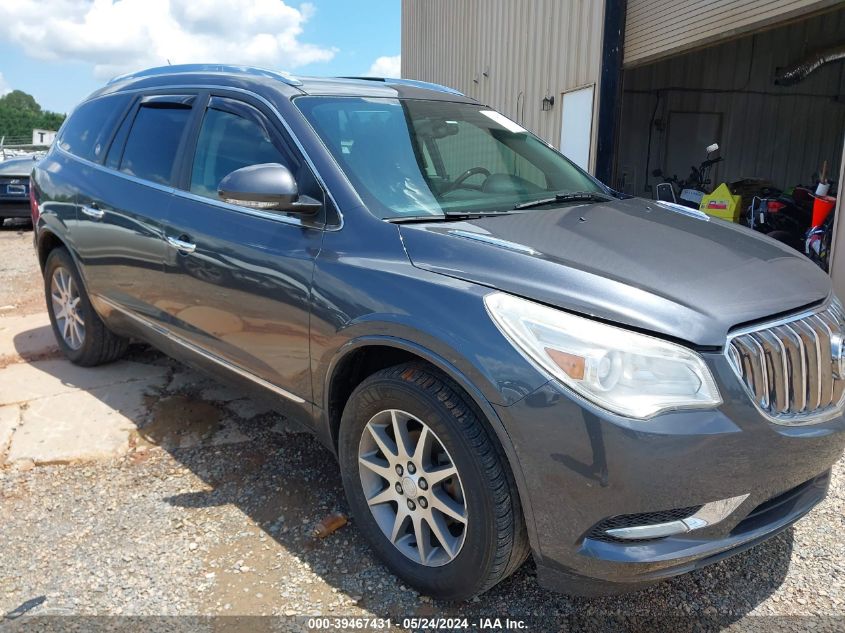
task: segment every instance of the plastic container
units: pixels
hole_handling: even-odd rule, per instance
[[[709,215],[715,217],[733,222],[738,222],[740,212],[741,196],[731,194],[727,184],[723,183],[710,194],[705,195],[702,199],[699,209]]]

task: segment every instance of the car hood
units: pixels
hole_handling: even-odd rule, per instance
[[[729,330],[734,326],[805,307],[826,299],[831,292],[830,279],[815,265],[795,250],[738,225],[669,209],[658,203],[635,198],[604,203],[576,205],[460,221],[400,225],[400,232],[410,260],[417,267],[515,294],[557,307],[678,339],[700,346],[723,346]]]

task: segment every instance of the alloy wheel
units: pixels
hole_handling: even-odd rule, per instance
[[[359,444],[358,458],[360,479],[370,511],[384,534],[401,553],[415,562],[432,567],[446,565],[457,556],[464,542],[468,523],[467,506],[458,471],[447,450],[433,430],[420,419],[404,411],[391,409],[382,411],[371,418],[364,429]]]
[[[84,343],[85,333],[85,327],[80,304],[81,298],[78,287],[69,271],[60,265],[54,271],[52,275],[50,292],[54,316],[57,328],[66,345],[74,350],[80,349]]]

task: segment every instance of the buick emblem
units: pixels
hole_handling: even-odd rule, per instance
[[[20,183],[20,179],[10,179],[9,184],[18,184]]]
[[[845,356],[843,356],[845,349],[843,349],[843,334],[838,332],[833,334],[830,339],[831,349],[831,354],[832,372],[836,378],[845,378]]]

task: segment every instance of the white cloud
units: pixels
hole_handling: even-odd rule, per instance
[[[399,78],[401,77],[401,55],[394,56],[382,56],[377,58],[373,63],[364,76]]]
[[[332,59],[337,50],[299,41],[303,27],[314,11],[313,5],[305,3],[296,8],[280,0],[94,0],[85,2],[78,0],[19,0],[15,2],[0,2],[0,39],[17,44],[31,57],[46,60],[75,60],[93,64],[96,77],[104,78],[147,67],[173,63],[218,62],[259,65],[281,69],[292,69],[303,65]]]
[[[3,75],[0,71],[0,97],[1,97],[11,92],[11,88],[8,84]]]

